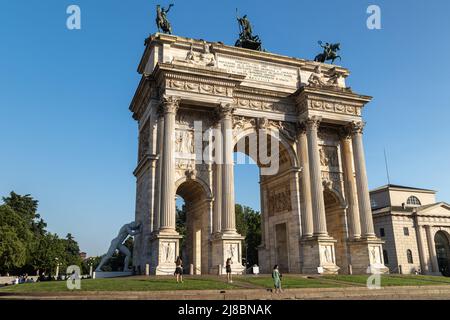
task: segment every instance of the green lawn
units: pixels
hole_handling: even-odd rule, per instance
[[[205,279],[185,279],[183,283],[176,283],[174,278],[163,279],[157,278],[148,279],[118,278],[112,279],[87,279],[81,281],[81,291],[161,291],[184,290],[222,290],[235,288],[235,286],[219,280]],[[0,292],[61,292],[68,291],[65,281],[53,281],[49,282],[43,282],[22,284],[0,288]]]
[[[284,275],[282,278],[282,288],[286,289],[293,288],[317,288],[338,287],[342,286],[341,284],[324,281],[320,279],[314,278],[314,279],[297,276],[289,275]],[[249,283],[260,287],[269,288],[273,288],[274,284],[273,279],[269,276],[249,276],[247,277],[243,277],[235,278],[236,280]]]
[[[450,278],[446,277],[434,276],[408,275],[382,275],[381,280],[381,286],[412,286],[435,285],[450,285]],[[322,277],[330,280],[340,281],[357,285],[365,286],[369,275],[328,275]]]
[[[233,284],[227,284],[223,278],[219,278],[212,276],[207,276],[191,278],[187,277],[184,279],[184,283],[177,284],[173,277],[168,278],[158,277],[147,278],[143,277],[128,278],[96,279],[81,280],[81,291],[163,291],[186,290],[222,290],[252,288],[256,289],[273,288],[273,281],[270,275],[248,276],[235,276]],[[367,281],[368,275],[336,275],[316,276],[313,278],[309,278],[297,275],[284,275],[282,279],[282,286],[284,289],[295,288],[323,288],[357,286],[365,286]],[[390,275],[382,275],[381,286],[412,286],[435,285],[450,285],[450,278],[446,277],[423,276]],[[65,281],[54,281],[50,282],[45,282],[8,286],[0,288],[0,293],[5,292],[30,293],[49,292],[68,292]]]

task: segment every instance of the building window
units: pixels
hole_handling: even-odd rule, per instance
[[[410,196],[407,200],[407,205],[414,206],[420,206],[421,204],[420,200],[416,197],[414,196]]]
[[[385,229],[384,228],[380,228],[379,232],[380,230],[380,237],[385,237]]]
[[[371,208],[373,209],[377,207],[377,204],[375,199],[371,198]]]
[[[407,258],[408,264],[413,264],[413,259],[412,252],[409,248],[407,251]]]
[[[404,227],[403,230],[405,236],[409,236],[409,231],[408,227]]]
[[[384,262],[385,264],[389,264],[389,260],[387,250],[383,250],[383,254]]]

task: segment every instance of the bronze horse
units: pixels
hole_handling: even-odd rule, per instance
[[[162,9],[160,5],[157,5],[156,9],[157,13],[156,18],[156,22],[158,30],[159,33],[162,30],[164,34],[165,33],[172,34],[172,31],[170,23],[167,18],[167,14],[170,10],[173,5],[171,3],[167,9],[163,8]]]
[[[340,43],[332,44],[327,43],[323,46],[321,41],[319,41],[319,45],[324,49],[323,53],[319,54],[315,57],[314,61],[323,63],[327,61],[331,60],[332,65],[333,64],[335,60],[339,58],[339,60],[341,60],[341,56],[337,55],[337,51],[341,50],[340,49]]]

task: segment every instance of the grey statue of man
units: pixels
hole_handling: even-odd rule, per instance
[[[113,239],[107,253],[105,255],[96,269],[96,272],[101,272],[101,269],[111,257],[112,257],[116,250],[118,250],[124,254],[125,258],[123,272],[130,271],[129,266],[129,262],[131,257],[131,253],[129,249],[123,244],[128,237],[129,236],[135,236],[141,232],[141,224],[136,222],[133,222],[123,225],[119,231],[119,232],[117,237]]]

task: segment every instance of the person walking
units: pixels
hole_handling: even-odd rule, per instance
[[[282,276],[278,268],[278,265],[275,265],[273,269],[272,276],[274,283],[275,293],[280,293],[282,292],[281,285],[281,278]]]
[[[232,275],[231,264],[233,263],[231,258],[228,258],[226,261],[226,267],[227,279],[228,283],[232,283],[233,282],[232,279]]]
[[[183,265],[182,260],[180,256],[178,256],[176,260],[176,268],[175,270],[176,280],[178,284],[180,282],[183,283]]]

